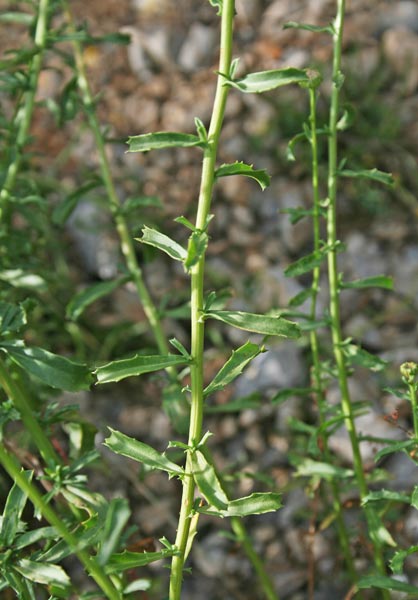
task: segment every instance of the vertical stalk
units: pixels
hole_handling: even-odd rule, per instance
[[[115,188],[107,155],[104,141],[100,126],[95,110],[93,97],[88,80],[81,46],[79,42],[73,40],[73,47],[77,73],[77,80],[90,128],[93,134],[98,153],[100,171],[107,194],[110,209],[114,218],[120,240],[122,253],[126,261],[126,265],[134,283],[138,296],[143,307],[156,341],[160,354],[167,354],[169,350],[167,342],[158,313],[147,288],[144,282],[142,271],[137,260],[133,242],[126,219],[121,210],[121,203]],[[70,9],[66,6],[65,10],[71,29],[75,29]],[[177,380],[175,369],[168,370],[171,379]]]
[[[314,245],[314,252],[319,252],[321,240],[320,233],[320,204],[319,173],[316,107],[317,92],[316,87],[312,86],[309,88],[310,108],[310,139],[312,159],[313,219]],[[337,528],[340,544],[351,581],[355,583],[357,578],[352,557],[347,529],[345,525],[339,491],[336,482],[332,480],[330,484],[332,495],[331,503],[336,518]],[[317,331],[313,328],[310,334],[310,340],[313,368],[313,380],[316,398],[318,403],[319,419],[319,426],[326,422],[326,406],[324,386],[322,380],[322,371]],[[318,292],[319,294],[320,266],[313,269],[311,308],[310,316],[313,322],[316,318]],[[323,446],[322,450],[326,461],[331,465],[331,458],[328,445],[328,438],[325,432],[321,440]]]
[[[228,92],[228,87],[223,85],[224,81],[222,74],[229,74],[232,54],[232,40],[234,9],[234,0],[224,0],[222,6],[220,56],[217,86],[208,136],[208,143],[204,153],[201,182],[196,221],[196,228],[202,230],[206,229],[211,203],[216,159],[219,140]],[[191,413],[188,443],[191,448],[200,441],[202,428],[203,412],[203,361],[204,339],[204,323],[201,318],[203,310],[205,256],[203,255],[191,271],[191,355],[193,361],[191,367]],[[187,454],[180,513],[175,544],[179,551],[179,555],[172,558],[169,600],[180,600],[184,563],[190,528],[190,515],[193,504],[195,485],[192,474],[190,449]]]
[[[402,376],[403,382],[407,385],[409,400],[411,404],[411,409],[413,421],[414,437],[418,441],[418,398],[417,400],[418,384],[416,378],[418,374],[418,365],[413,362],[406,362],[401,365],[400,370]]]
[[[37,52],[33,57],[29,66],[29,74],[27,88],[24,94],[22,104],[18,110],[15,119],[16,135],[14,151],[12,155],[12,160],[7,169],[4,181],[3,186],[0,192],[0,219],[7,220],[9,217],[8,211],[10,201],[19,171],[23,155],[23,149],[27,140],[30,126],[32,119],[39,76],[42,64],[43,56],[46,44],[48,24],[49,0],[40,0],[36,26],[34,42]]]
[[[70,532],[64,522],[44,499],[35,486],[26,480],[20,468],[0,443],[0,462],[6,470],[9,475],[17,484],[43,516],[57,531],[78,558],[85,568],[87,573],[92,577],[103,592],[108,600],[121,600],[121,596],[111,581],[97,561],[84,550],[79,548],[77,536]]]
[[[368,488],[363,468],[362,460],[348,384],[347,366],[342,348],[343,339],[341,330],[339,288],[336,244],[337,240],[337,162],[338,158],[337,145],[337,125],[339,113],[339,98],[343,80],[341,69],[342,41],[345,13],[345,0],[337,0],[337,13],[334,23],[334,32],[333,39],[334,45],[331,101],[329,123],[328,150],[328,198],[327,221],[327,243],[329,247],[328,258],[328,273],[330,293],[330,312],[333,350],[337,368],[341,397],[341,404],[346,426],[350,441],[353,455],[353,466],[361,500],[368,494]],[[381,543],[376,536],[375,517],[373,510],[366,506],[365,513],[374,549],[374,559],[377,570],[381,574],[385,574],[385,567]],[[388,591],[382,591],[382,597],[389,600]]]

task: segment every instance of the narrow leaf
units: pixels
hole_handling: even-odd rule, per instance
[[[392,571],[395,575],[399,573],[399,575],[403,573],[403,567],[406,557],[414,553],[418,552],[418,546],[413,546],[405,550],[397,551],[394,555],[389,562],[390,567]]]
[[[247,396],[233,400],[224,404],[220,404],[206,407],[204,412],[209,414],[216,413],[228,413],[239,412],[247,409],[251,409],[258,408],[261,402],[261,398],[259,393],[256,392]]]
[[[128,377],[137,376],[142,374],[156,371],[164,369],[168,367],[186,364],[189,362],[184,356],[167,354],[166,356],[160,355],[150,356],[138,354],[130,358],[114,361],[97,368],[94,372],[97,378],[97,383],[102,384],[112,382],[117,382]]]
[[[310,287],[300,292],[290,299],[289,304],[290,307],[298,307],[304,304],[307,300],[313,296],[313,291]]]
[[[156,552],[135,552],[125,551],[119,554],[114,554],[110,559],[105,568],[105,572],[108,574],[119,573],[125,570],[145,566],[153,562],[172,556],[176,554],[176,548],[166,549]]]
[[[103,541],[97,555],[97,561],[102,566],[106,565],[111,555],[117,551],[121,535],[130,515],[130,511],[128,501],[124,498],[115,498],[110,501],[103,527]]]
[[[71,300],[67,306],[66,311],[66,318],[73,320],[77,320],[86,309],[86,308],[99,299],[109,294],[119,287],[125,284],[130,278],[130,276],[126,276],[110,281],[105,281],[97,283],[84,289],[76,294]]]
[[[346,289],[360,289],[374,287],[386,289],[391,290],[393,289],[393,279],[390,277],[382,275],[378,275],[356,280],[349,282],[341,282],[341,288]]]
[[[262,190],[263,190],[270,185],[270,177],[264,169],[259,170],[255,170],[252,165],[249,165],[242,162],[237,162],[230,164],[224,164],[217,168],[215,172],[215,178],[236,175],[242,175],[256,180],[259,184]]]
[[[26,559],[20,559],[14,568],[26,578],[34,582],[46,585],[51,585],[51,584],[66,588],[71,585],[70,579],[62,567],[57,565],[33,561]]]
[[[199,138],[202,142],[206,144],[208,136],[206,128],[203,122],[197,117],[195,117],[195,124],[196,128]]]
[[[226,78],[225,84],[236,88],[245,93],[261,93],[272,90],[285,85],[292,84],[299,84],[304,83],[309,84],[310,80],[309,76],[305,70],[290,67],[288,68],[252,73],[240,79],[233,80]]]
[[[360,589],[364,589],[375,588],[387,590],[391,590],[410,593],[418,594],[418,588],[410,584],[388,577],[377,575],[363,576],[358,582],[357,587]]]
[[[401,502],[405,503],[410,504],[411,495],[406,493],[397,492],[397,491],[381,489],[382,490],[369,492],[362,500],[362,504],[366,505],[371,502],[382,501],[382,500],[391,501]]]
[[[259,354],[263,351],[258,345],[248,342],[233,352],[231,356],[228,360],[218,372],[210,384],[204,389],[204,394],[207,395],[223,389],[237,377],[241,374],[245,366],[255,358]]]
[[[307,273],[320,266],[327,254],[326,248],[321,250],[315,251],[307,255],[302,257],[296,261],[292,263],[285,269],[284,273],[286,277],[296,277]]]
[[[343,114],[339,120],[337,124],[337,131],[344,131],[348,129],[353,124],[355,117],[356,113],[352,105],[348,104],[344,106],[344,110]]]
[[[212,506],[219,510],[226,510],[229,502],[228,498],[221,484],[214,467],[206,458],[201,450],[195,450],[191,455],[192,468],[193,472],[193,477],[200,492],[204,497],[210,506]]]
[[[394,442],[377,452],[374,458],[375,462],[379,461],[383,456],[400,451],[403,451],[407,453],[411,450],[416,447],[416,441],[412,439],[408,439],[410,440],[406,440],[399,442]]]
[[[34,16],[30,14],[23,12],[18,12],[9,11],[0,13],[0,22],[7,23],[18,23],[30,27],[34,20]]]
[[[358,365],[369,369],[376,372],[381,371],[387,366],[388,362],[372,354],[360,347],[354,344],[344,344],[342,348],[345,355],[349,360],[351,364]]]
[[[187,273],[192,267],[197,264],[204,254],[208,245],[209,238],[206,232],[198,230],[195,230],[189,238],[188,244],[187,255],[184,261],[184,267]]]
[[[348,469],[321,462],[310,460],[312,459],[303,459],[297,466],[296,476],[315,476],[330,481],[336,479],[344,479],[352,477],[353,473],[352,469]]]
[[[19,525],[21,516],[27,501],[27,496],[19,487],[16,483],[14,483],[7,497],[4,509],[0,533],[0,545],[8,547],[12,545],[19,530]],[[28,483],[31,481],[33,475],[33,471],[23,471],[22,475]]]
[[[163,454],[159,452],[150,446],[113,429],[109,428],[111,435],[105,440],[104,444],[114,452],[122,455],[144,464],[153,469],[157,469],[167,472],[172,476],[176,475],[181,476],[184,474],[184,470],[179,466],[170,460]]]
[[[179,147],[191,147],[198,146],[202,147],[206,144],[197,135],[172,132],[158,132],[156,133],[152,133],[129,137],[128,142],[129,148],[128,152],[144,152],[155,149],[161,149]]]
[[[161,200],[158,196],[139,196],[137,197],[132,197],[125,200],[121,206],[120,211],[122,214],[127,215],[138,209],[146,208],[150,207],[155,208],[162,208],[163,204]]]
[[[146,226],[142,229],[143,237],[141,238],[134,238],[138,241],[155,247],[166,253],[172,258],[179,261],[185,261],[187,257],[187,251],[170,237]]]
[[[37,347],[28,348],[16,342],[4,342],[0,347],[1,350],[6,351],[12,360],[31,375],[37,378],[47,385],[53,388],[70,391],[78,391],[89,388],[93,380],[89,370],[86,365],[74,362],[66,358]]]
[[[381,183],[390,186],[394,185],[394,179],[391,173],[386,173],[375,168],[370,170],[357,170],[343,169],[338,171],[338,175],[344,177],[359,179],[364,179],[373,180]]]
[[[0,330],[2,334],[6,333],[19,331],[21,327],[27,323],[26,311],[22,305],[17,305],[6,302],[0,301]]]
[[[21,269],[11,269],[0,271],[0,280],[6,282],[12,286],[18,288],[24,288],[41,292],[47,290],[47,284],[44,278],[37,274],[25,272]]]
[[[296,339],[300,337],[300,329],[298,325],[281,317],[269,317],[269,316],[237,311],[210,311],[204,314],[205,318],[212,318],[223,322],[239,329],[256,333],[267,335],[273,335]]]
[[[269,492],[265,493],[254,493],[249,496],[230,501],[225,516],[230,517],[245,517],[251,515],[258,515],[276,511],[282,507],[281,494]]]
[[[283,24],[283,29],[294,29],[303,30],[316,33],[328,33],[332,35],[334,34],[334,29],[332,25],[324,26],[320,26],[301,23],[293,22],[295,21],[291,21]]]
[[[295,396],[300,397],[306,397],[310,395],[310,394],[314,392],[314,388],[298,388],[288,388],[281,390],[273,396],[273,398],[269,401],[273,404],[280,404],[291,398]]]

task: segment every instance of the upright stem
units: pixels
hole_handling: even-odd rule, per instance
[[[0,462],[6,470],[11,478],[16,482],[19,487],[28,497],[36,508],[40,511],[43,516],[57,531],[64,541],[68,544],[72,551],[79,559],[85,568],[87,573],[92,577],[103,592],[108,600],[121,600],[121,596],[111,581],[97,561],[84,550],[79,548],[79,543],[77,537],[72,533],[68,529],[64,522],[44,499],[35,486],[24,477],[19,465],[15,461],[8,453],[0,443]]]
[[[361,500],[368,494],[368,488],[364,471],[348,384],[347,367],[342,347],[343,343],[340,315],[340,306],[337,255],[336,245],[337,241],[337,183],[338,179],[337,168],[338,155],[337,150],[337,125],[339,114],[339,102],[340,90],[343,83],[343,77],[341,69],[342,42],[345,12],[345,0],[337,0],[337,14],[334,23],[334,46],[331,101],[329,124],[328,149],[328,199],[327,222],[327,242],[329,247],[328,258],[328,273],[330,293],[330,312],[333,348],[337,368],[341,397],[341,404],[346,426],[351,444],[354,470]],[[365,512],[374,548],[374,558],[376,566],[380,574],[385,574],[385,569],[381,544],[375,535],[374,514],[366,505]],[[387,591],[382,591],[382,597],[389,598]]]
[[[232,54],[232,40],[234,9],[234,0],[224,0],[222,7],[219,73],[211,121],[208,133],[208,144],[204,152],[201,182],[196,221],[196,228],[202,230],[206,229],[211,203],[216,159],[219,140],[228,92],[228,87],[223,85],[224,81],[222,74],[229,74]],[[191,368],[191,413],[188,444],[193,447],[200,441],[202,429],[203,411],[203,361],[204,339],[204,323],[202,319],[204,288],[204,272],[205,258],[203,255],[191,271],[191,354],[193,362]],[[179,555],[173,557],[171,571],[169,599],[180,600],[184,563],[190,528],[190,516],[194,497],[195,485],[192,475],[191,454],[188,450],[186,462],[179,522],[175,544],[179,551]]]
[[[34,42],[37,51],[30,62],[29,69],[27,88],[24,95],[22,104],[18,110],[15,118],[16,136],[14,150],[11,161],[7,169],[4,181],[3,186],[0,192],[0,219],[4,220],[9,218],[8,211],[10,201],[19,171],[23,155],[23,149],[27,141],[30,126],[32,119],[39,76],[42,64],[44,50],[46,45],[48,26],[48,22],[49,0],[39,0],[39,8],[37,18]]]
[[[160,354],[167,354],[169,350],[167,342],[158,313],[147,288],[144,282],[142,271],[138,263],[131,234],[125,217],[121,211],[121,203],[115,188],[108,158],[106,152],[105,144],[99,122],[96,115],[93,96],[88,81],[81,45],[77,41],[73,41],[73,46],[77,72],[77,79],[89,125],[94,137],[98,153],[101,174],[107,194],[110,208],[115,221],[121,244],[121,249],[125,259],[128,270],[136,287],[137,293],[154,335]],[[66,10],[67,18],[73,30],[74,28],[73,19],[68,6]],[[176,380],[176,374],[172,368],[169,372],[171,379]]]
[[[319,173],[316,107],[317,91],[312,86],[309,90],[310,102],[310,116],[312,167],[313,213],[314,251],[318,252],[320,248],[320,202]],[[330,485],[332,494],[332,507],[335,514],[339,539],[350,578],[353,584],[357,578],[350,549],[349,536],[345,525],[339,491],[336,482],[332,481]],[[314,328],[310,333],[310,343],[312,356],[314,388],[319,410],[319,424],[321,425],[325,422],[327,409],[322,376],[321,362],[317,332]],[[316,318],[318,292],[319,294],[320,266],[313,269],[311,308],[311,318],[313,322]],[[331,458],[328,445],[328,438],[325,432],[322,438],[323,453],[327,462],[331,465]]]

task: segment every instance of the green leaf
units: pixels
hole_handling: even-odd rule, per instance
[[[97,384],[102,384],[112,382],[117,382],[128,377],[137,376],[142,374],[161,370],[173,366],[177,366],[187,364],[188,360],[183,356],[175,355],[158,355],[152,356],[137,354],[130,358],[114,361],[97,368],[94,372],[97,378]]]
[[[316,477],[330,481],[337,479],[346,479],[353,476],[353,470],[335,466],[330,464],[311,460],[312,459],[302,459],[297,465],[296,476],[301,477],[303,476]]]
[[[298,325],[281,317],[273,317],[262,315],[237,311],[208,311],[203,318],[212,318],[223,322],[239,329],[256,333],[267,335],[273,335],[296,339],[300,337],[300,329]]]
[[[237,377],[241,374],[245,366],[264,350],[257,345],[248,342],[233,352],[231,356],[215,376],[209,385],[204,389],[204,395],[208,395],[215,392],[223,389]]]
[[[129,148],[128,152],[144,152],[155,149],[161,149],[179,147],[194,147],[196,146],[203,147],[207,144],[201,140],[197,135],[172,132],[158,132],[128,137]]]
[[[313,291],[310,287],[300,292],[290,299],[289,303],[289,307],[298,307],[304,304],[306,300],[307,300],[313,296]]]
[[[27,496],[19,487],[15,482],[9,492],[5,504],[1,526],[0,535],[0,546],[5,546],[7,547],[12,545],[19,530],[21,516],[27,501]],[[33,472],[31,471],[23,471],[22,474],[25,479],[29,484],[32,479]]]
[[[0,22],[7,23],[17,23],[29,27],[33,24],[34,20],[34,16],[24,12],[20,12],[9,11],[0,13]]]
[[[37,529],[26,532],[22,534],[18,535],[13,544],[14,550],[19,550],[24,548],[35,544],[41,541],[50,540],[55,540],[57,536],[56,528],[48,526],[49,527],[41,527]]]
[[[29,560],[27,559],[21,559],[14,566],[17,571],[26,578],[34,582],[46,585],[57,585],[61,588],[68,588],[71,584],[70,579],[62,567],[54,564],[43,563]]]
[[[326,256],[328,252],[329,247],[313,252],[303,257],[292,263],[285,269],[284,273],[286,277],[297,277],[301,275],[305,274],[313,270],[321,265]]]
[[[114,452],[142,463],[153,469],[161,470],[166,472],[171,476],[184,476],[184,469],[168,459],[167,457],[148,445],[130,437],[122,433],[109,428],[111,435],[105,440],[104,444]]]
[[[126,276],[110,281],[105,281],[94,284],[78,292],[71,300],[67,306],[66,311],[66,318],[73,320],[77,320],[86,309],[86,308],[99,299],[109,294],[119,287],[123,285],[130,280],[130,276]]]
[[[144,566],[156,561],[175,555],[177,551],[173,546],[170,550],[167,548],[157,552],[135,552],[125,551],[119,554],[114,554],[110,559],[105,568],[105,572],[108,574],[118,573],[128,569],[133,569]]]
[[[223,4],[223,0],[209,0],[209,3],[213,6],[217,8],[217,15],[219,15],[219,17],[222,13]]]
[[[302,83],[309,84],[310,80],[306,70],[289,67],[288,68],[252,73],[245,76],[239,79],[233,80],[225,76],[225,84],[238,89],[242,92],[247,93],[261,93],[269,91],[285,85]]]
[[[343,169],[336,172],[339,176],[358,179],[364,179],[373,180],[381,183],[390,186],[394,185],[394,179],[391,173],[386,173],[375,168],[370,170],[357,170]]]
[[[293,22],[295,21],[291,21],[283,24],[283,29],[294,29],[303,30],[316,33],[328,33],[332,35],[334,34],[334,28],[332,24],[325,26],[320,26],[301,23]]]
[[[81,200],[92,190],[102,185],[102,180],[97,177],[80,186],[73,192],[67,195],[62,202],[55,206],[52,215],[52,221],[55,225],[62,226],[65,224]]]
[[[384,525],[380,516],[375,510],[368,510],[366,507],[366,514],[369,531],[371,539],[377,544],[382,545],[388,545],[394,547],[398,546],[395,541],[389,532]]]
[[[417,446],[416,441],[412,439],[408,439],[410,440],[406,440],[399,442],[394,442],[377,452],[374,458],[375,462],[379,461],[383,456],[400,451],[407,453],[411,450]]]
[[[17,305],[6,302],[0,301],[0,330],[2,334],[19,331],[23,325],[27,324],[27,318],[25,309],[21,304]]]
[[[37,378],[47,385],[54,388],[73,392],[82,390],[89,389],[92,382],[92,377],[86,365],[74,362],[64,357],[52,353],[43,349],[35,347],[30,348],[22,345],[18,342],[5,342],[0,345],[0,349],[8,353],[11,359],[29,374]]]
[[[164,252],[174,259],[183,262],[187,259],[188,254],[186,250],[176,242],[164,234],[163,234],[146,226],[142,229],[143,237],[141,238],[134,238],[138,241],[155,247]]]
[[[197,264],[203,255],[205,254],[209,239],[207,233],[199,230],[195,230],[189,238],[188,243],[187,255],[184,261],[184,267],[187,273],[192,267]]]
[[[126,199],[123,203],[120,208],[120,212],[125,215],[129,215],[134,211],[138,209],[146,208],[150,207],[155,208],[162,208],[163,204],[161,200],[158,196],[139,196],[137,197],[131,197]]]
[[[195,117],[195,124],[198,135],[200,140],[205,144],[207,143],[208,136],[206,128],[203,122],[197,117]]]
[[[215,170],[215,178],[236,175],[242,175],[256,180],[259,184],[262,190],[263,190],[270,185],[270,178],[265,169],[255,170],[252,165],[249,165],[238,161],[231,164],[223,164]]]
[[[226,510],[229,502],[229,500],[224,490],[212,463],[207,460],[204,454],[201,450],[196,449],[191,455],[191,461],[192,465],[193,477],[200,492],[205,498],[209,505],[219,510]]]
[[[295,396],[300,397],[305,397],[305,398],[314,392],[314,388],[298,388],[288,388],[281,390],[273,396],[273,398],[269,401],[273,404],[280,404],[291,398]]]
[[[6,282],[12,286],[18,288],[24,288],[42,292],[47,290],[48,288],[47,284],[44,278],[34,273],[30,273],[26,272],[21,269],[11,269],[0,271],[0,280]]]
[[[375,372],[381,371],[385,369],[388,363],[388,361],[382,359],[372,354],[360,347],[355,344],[343,344],[342,349],[345,355],[348,359],[351,365],[352,364],[358,365],[371,370]]]
[[[303,132],[296,134],[288,143],[286,150],[286,157],[288,161],[292,162],[296,160],[296,158],[294,152],[295,146],[301,141],[306,140],[306,134]]]
[[[106,565],[110,557],[117,549],[123,529],[128,521],[131,511],[130,512],[128,501],[124,498],[115,498],[110,501],[103,526],[103,539],[97,557],[98,564],[102,566]]]
[[[412,507],[418,510],[418,486],[414,486],[414,488],[411,495],[410,503]]]
[[[356,280],[349,282],[341,282],[340,287],[343,289],[360,289],[374,287],[386,289],[393,290],[393,281],[392,277],[382,275],[378,275]]]
[[[265,493],[254,493],[249,496],[230,501],[225,516],[228,517],[247,517],[245,516],[264,514],[270,512],[275,512],[283,506],[281,500],[281,494],[269,492]]]
[[[382,490],[369,492],[362,500],[362,504],[365,505],[369,504],[370,502],[383,501],[381,500],[390,501],[402,502],[405,503],[410,504],[411,496],[410,494],[398,492],[397,491],[381,489]]]
[[[224,404],[220,404],[212,406],[205,407],[205,413],[213,414],[214,413],[228,413],[239,412],[243,410],[250,409],[259,408],[261,401],[261,394],[255,392],[250,395],[233,400],[228,402]]]
[[[418,594],[418,587],[406,583],[389,577],[377,575],[367,576],[361,577],[356,586],[360,589],[365,589],[374,588],[404,592]]]
[[[344,131],[348,129],[353,123],[355,119],[356,113],[354,107],[347,103],[344,107],[344,111],[342,116],[339,120],[337,124],[337,131]]]
[[[389,563],[391,569],[394,574],[403,574],[403,568],[404,562],[406,557],[414,553],[418,552],[418,546],[413,546],[405,550],[397,551],[390,560]]]

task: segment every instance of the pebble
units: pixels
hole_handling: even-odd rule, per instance
[[[212,64],[217,45],[215,43],[218,36],[217,32],[212,26],[208,26],[201,23],[194,23],[190,28],[182,45],[177,58],[178,65],[187,73],[191,73],[203,67],[209,66]]]

